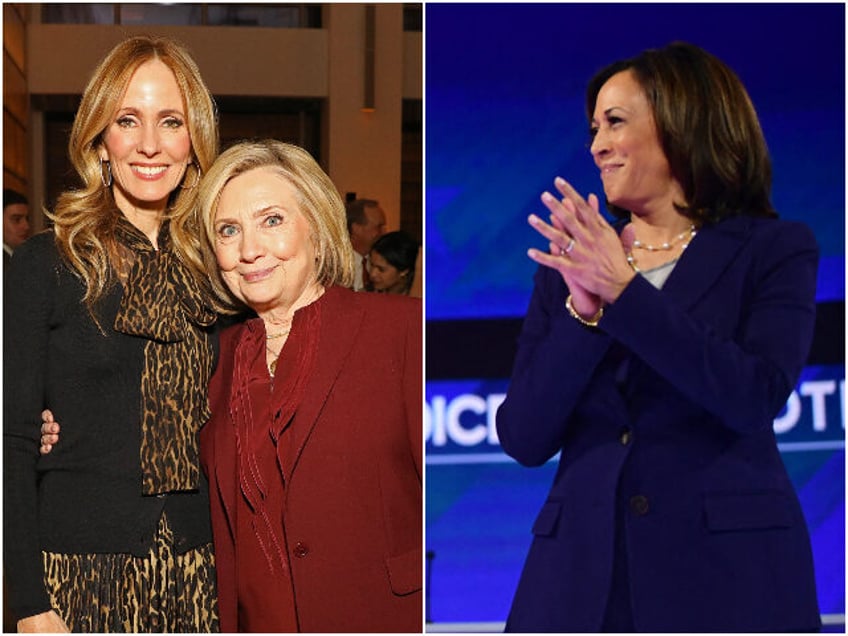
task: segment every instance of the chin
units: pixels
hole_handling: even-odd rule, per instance
[[[247,297],[242,301],[250,307],[255,309],[260,308],[266,308],[274,305],[279,301],[279,296],[268,297],[264,296],[260,297]]]

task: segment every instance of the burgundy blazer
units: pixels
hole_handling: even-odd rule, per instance
[[[321,327],[314,375],[309,379],[300,408],[284,434],[283,471],[287,478],[284,522],[300,632],[422,632],[422,590],[422,303],[418,299],[358,292],[332,286],[322,298]],[[200,432],[202,462],[209,479],[213,531],[216,553],[220,622],[223,633],[238,629],[235,537],[238,484],[235,439],[229,406],[235,346],[245,325],[235,325],[222,333],[220,359],[209,389],[212,417]]]

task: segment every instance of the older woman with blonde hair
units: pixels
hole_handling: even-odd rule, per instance
[[[11,262],[4,308],[4,557],[9,607],[18,620],[18,631],[218,631],[207,483],[200,468],[196,433],[208,416],[206,390],[213,366],[215,313],[205,289],[193,203],[199,179],[219,151],[215,104],[186,48],[169,39],[140,36],[118,43],[98,66],[85,90],[70,134],[69,157],[83,185],[61,195],[51,216],[54,228],[33,238],[18,249]],[[40,417],[48,407],[62,423],[63,443],[39,459]]]
[[[210,481],[221,621],[223,631],[420,632],[422,628],[421,460],[422,456],[422,306],[418,299],[351,292],[354,260],[346,231],[344,207],[334,185],[306,150],[276,141],[237,144],[221,155],[201,183],[198,203],[202,233],[202,249],[221,312],[249,309],[252,317],[222,332],[220,359],[209,388],[212,417],[201,433],[202,460]]]

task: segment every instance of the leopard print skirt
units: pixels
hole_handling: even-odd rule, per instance
[[[156,539],[147,557],[140,558],[125,554],[62,554],[43,552],[46,585],[53,604],[72,632],[210,633],[219,631],[213,550],[211,543],[179,555],[174,551],[174,535],[163,513],[160,520]]]

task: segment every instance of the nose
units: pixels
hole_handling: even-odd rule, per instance
[[[605,155],[609,150],[609,140],[603,128],[599,128],[596,132],[589,147],[590,152],[596,162],[601,157]]]
[[[258,233],[255,228],[248,227],[243,229],[241,237],[240,250],[241,261],[249,263],[254,262],[263,255],[264,249]]]
[[[138,152],[149,157],[158,153],[159,149],[159,132],[156,126],[148,126],[146,125],[141,127],[141,134],[138,147]]]

